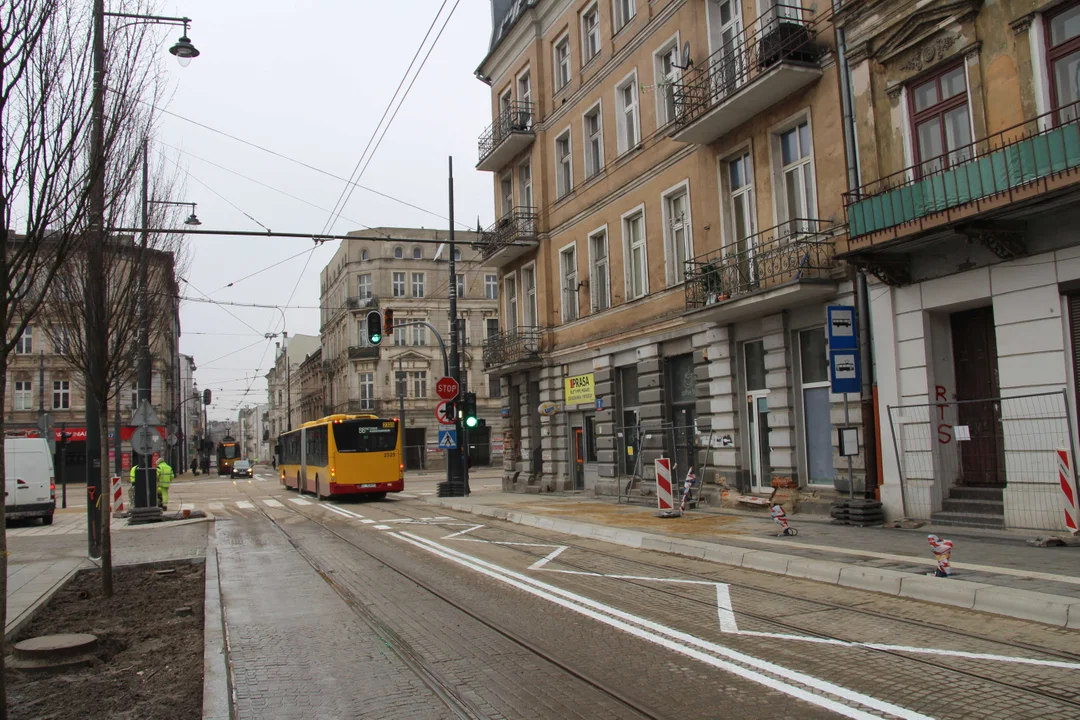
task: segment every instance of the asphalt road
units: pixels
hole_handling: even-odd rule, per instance
[[[214,513],[237,717],[658,718],[1074,718],[1080,716],[1080,633],[866,592],[606,544],[448,511],[415,497],[356,503],[323,502],[282,489],[271,474],[250,481],[208,480],[174,484],[172,497]]]

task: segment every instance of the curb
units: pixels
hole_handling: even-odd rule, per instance
[[[11,642],[18,634],[26,626],[38,615],[57,592],[79,572],[91,568],[86,562],[80,562],[71,569],[50,588],[16,618],[8,623],[4,636],[5,642]]]
[[[224,622],[221,599],[217,552],[215,547],[212,552],[207,552],[205,568],[204,633],[204,678],[202,719],[207,720],[230,720],[232,708],[229,699],[229,694]]]
[[[946,582],[923,575],[806,558],[688,539],[678,538],[519,512],[491,506],[474,505],[447,498],[423,497],[424,502],[463,512],[620,545],[696,558],[727,565],[962,608],[1071,629],[1080,629],[1080,599],[954,579]]]

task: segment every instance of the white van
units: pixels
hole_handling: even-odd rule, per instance
[[[52,525],[55,508],[55,492],[53,459],[46,439],[10,438],[4,440],[5,466],[5,495],[6,515],[8,519],[40,517],[45,525]]]

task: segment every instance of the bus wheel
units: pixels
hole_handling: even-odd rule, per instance
[[[373,493],[370,496],[372,501],[381,501],[386,499],[387,493],[383,492]]]
[[[326,499],[320,491],[320,483],[318,473],[315,479],[315,497],[319,500]]]
[[[299,473],[297,475],[297,486],[296,488],[299,495],[303,496],[303,487],[301,483],[301,477]]]

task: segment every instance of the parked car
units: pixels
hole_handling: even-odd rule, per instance
[[[10,438],[4,440],[5,466],[5,497],[6,515],[7,519],[41,518],[44,525],[52,525],[55,508],[55,492],[53,459],[47,440],[39,438]]]
[[[247,460],[238,460],[233,463],[231,473],[231,477],[253,477],[253,466],[251,462]]]

